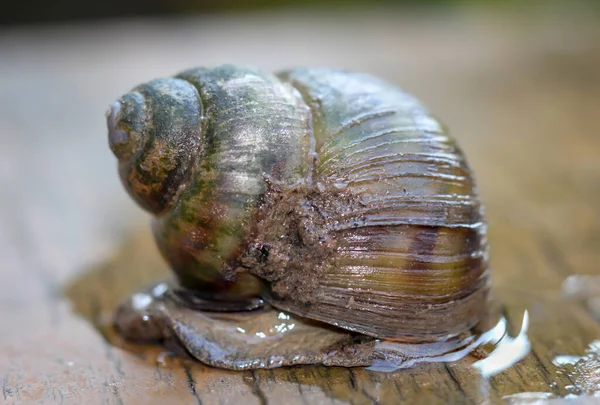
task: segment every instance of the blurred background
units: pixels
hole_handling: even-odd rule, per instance
[[[78,317],[63,291],[109,257],[126,257],[132,262],[143,257],[126,243],[130,235],[140,235],[148,260],[159,262],[149,234],[148,218],[125,193],[117,177],[116,161],[108,148],[104,112],[111,102],[139,83],[192,67],[231,63],[251,65],[270,71],[301,65],[344,67],[377,75],[417,96],[445,122],[464,150],[475,173],[489,219],[494,286],[558,292],[569,275],[600,275],[600,119],[600,0],[487,0],[317,0],[303,1],[281,0],[110,0],[98,1],[3,1],[0,5],[0,326],[11,325],[0,333],[0,370],[13,370],[1,377],[8,388],[36,384],[44,390],[29,392],[34,403],[43,395],[112,395],[105,381],[123,382],[124,377],[110,367],[113,360],[137,375],[139,365],[118,348],[107,347],[98,332]],[[115,301],[104,296],[122,281],[112,272],[80,295],[94,304],[96,320],[110,319]],[[174,387],[156,381],[152,373],[140,375],[148,387],[166,392]],[[547,334],[548,341],[575,342],[584,349],[592,337],[576,340]],[[535,378],[522,377],[531,391],[547,391]],[[83,377],[71,381],[63,359],[76,359],[70,371]],[[122,384],[120,390],[130,388],[132,397],[153,394],[135,391],[135,385]],[[138,279],[120,289],[124,295],[141,285]],[[505,394],[514,389],[508,385],[497,388]],[[566,393],[552,387],[558,396]]]
[[[266,10],[296,9],[313,10],[335,9],[339,11],[362,10],[372,8],[405,9],[409,8],[422,10],[431,9],[450,9],[458,7],[528,7],[532,5],[536,7],[552,4],[572,8],[581,7],[581,2],[586,7],[600,8],[596,0],[539,0],[534,2],[519,0],[300,0],[178,0],[174,1],[164,0],[107,0],[100,2],[84,2],[73,0],[61,0],[49,2],[40,0],[4,2],[0,9],[0,24],[46,23],[85,20],[93,20],[120,17],[189,15],[198,14],[232,12],[260,12]]]

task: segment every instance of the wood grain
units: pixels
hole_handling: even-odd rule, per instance
[[[517,18],[517,14],[458,13],[447,18],[380,11],[358,15],[334,14],[311,15],[283,14],[154,21],[120,21],[89,26],[52,27],[41,29],[15,28],[0,33],[0,273],[0,403],[135,404],[167,403],[190,404],[424,404],[525,403],[532,398],[547,402],[591,403],[600,386],[600,357],[589,344],[600,338],[600,322],[594,306],[600,292],[592,287],[573,301],[560,292],[566,281],[572,285],[599,277],[600,249],[600,30],[596,21],[584,13],[548,10]],[[230,372],[208,368],[160,347],[135,345],[122,341],[110,327],[111,313],[118,301],[132,291],[168,273],[154,248],[145,217],[129,200],[118,181],[114,160],[107,148],[103,113],[106,105],[139,82],[197,65],[211,65],[224,62],[252,64],[271,70],[297,65],[330,65],[371,72],[392,81],[421,98],[451,129],[473,165],[490,221],[494,293],[503,306],[513,332],[518,332],[525,308],[529,312],[532,352],[514,367],[486,379],[481,377],[468,360],[444,364],[428,364],[386,375],[361,369],[302,367],[250,372]],[[583,356],[572,365],[557,365],[557,356]]]

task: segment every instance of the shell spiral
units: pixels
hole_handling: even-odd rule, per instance
[[[485,218],[471,171],[461,150],[439,122],[413,97],[380,79],[364,74],[324,68],[300,68],[274,75],[252,69],[228,65],[210,69],[198,68],[139,86],[115,103],[108,114],[109,142],[119,161],[120,175],[127,190],[140,205],[154,214],[153,228],[158,247],[183,286],[204,297],[217,301],[241,300],[259,296],[282,310],[376,337],[412,341],[433,341],[456,335],[477,324],[485,311],[490,285]]]

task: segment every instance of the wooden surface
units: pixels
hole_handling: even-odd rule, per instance
[[[600,349],[592,343],[600,338],[600,24],[589,15],[568,9],[503,13],[464,12],[445,17],[384,12],[312,15],[293,14],[156,21],[125,21],[84,26],[11,29],[0,33],[0,351],[0,403],[137,404],[261,404],[532,403],[594,403],[592,396],[600,390]],[[485,379],[467,361],[424,365],[390,374],[355,369],[306,367],[250,372],[222,372],[173,355],[161,348],[124,343],[110,327],[111,312],[121,297],[168,272],[154,250],[145,215],[129,200],[119,183],[114,160],[107,147],[103,113],[108,103],[140,82],[196,65],[211,65],[223,62],[248,63],[272,70],[297,65],[334,65],[378,74],[420,97],[453,130],[474,168],[489,217],[495,292],[516,334],[527,309],[532,350],[518,365]]]

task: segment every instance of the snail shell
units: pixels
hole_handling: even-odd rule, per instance
[[[113,104],[108,114],[109,145],[119,160],[119,171],[126,189],[142,207],[154,214],[153,229],[159,249],[172,268],[182,288],[211,303],[214,309],[261,298],[276,308],[370,336],[407,341],[435,341],[460,334],[479,322],[485,310],[490,284],[485,220],[472,174],[464,155],[442,125],[413,97],[387,83],[369,75],[325,68],[299,68],[275,75],[248,68],[229,65],[188,70],[172,78],[158,79],[137,87]]]

